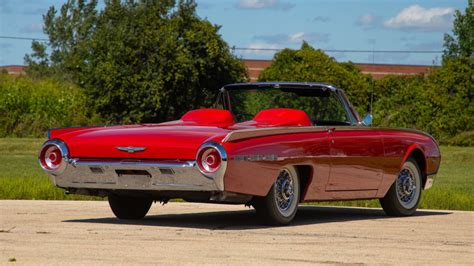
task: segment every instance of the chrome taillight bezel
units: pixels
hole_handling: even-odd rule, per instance
[[[201,145],[196,155],[196,163],[200,172],[206,177],[215,179],[218,178],[222,179],[226,169],[227,165],[227,154],[224,148],[219,143],[211,141],[212,142],[207,142]],[[203,158],[202,157],[205,151],[209,150],[211,149],[217,152],[220,158],[220,164],[214,170],[210,171],[204,167],[202,162]]]
[[[66,168],[69,160],[69,151],[66,144],[62,141],[58,139],[53,139],[45,142],[42,146],[39,153],[38,157],[38,161],[43,170],[49,173],[55,174],[59,174],[63,172]],[[53,168],[49,167],[46,163],[45,152],[52,146],[56,147],[60,152],[61,160],[57,167]]]

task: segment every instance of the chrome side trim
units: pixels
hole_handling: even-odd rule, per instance
[[[258,137],[275,135],[284,134],[309,133],[316,132],[324,132],[328,130],[326,126],[308,126],[304,127],[278,127],[268,128],[246,129],[236,130],[229,133],[226,136],[221,142],[229,142],[249,138]]]

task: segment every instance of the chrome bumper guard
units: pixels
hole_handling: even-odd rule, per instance
[[[201,174],[195,161],[132,161],[128,160],[116,161],[103,161],[80,159],[69,159],[64,171],[60,173],[50,173],[53,183],[57,186],[65,189],[70,188],[100,189],[109,190],[141,190],[164,191],[224,191],[223,174],[210,178]]]
[[[435,174],[430,174],[432,175],[427,175],[427,178],[423,188],[425,190],[430,189],[432,187],[434,180]]]

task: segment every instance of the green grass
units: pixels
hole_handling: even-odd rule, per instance
[[[65,195],[63,190],[54,187],[50,181],[48,175],[43,172],[37,163],[37,154],[43,141],[42,139],[11,138],[0,138],[0,199],[55,199],[59,200],[66,199],[79,200],[90,199],[99,199],[101,198],[72,195]],[[474,147],[453,147],[441,146],[442,160],[440,170],[431,189],[424,192],[420,208],[459,210],[474,210]],[[378,200],[364,200],[360,201],[330,202],[316,203],[320,205],[358,206],[365,207],[379,207]]]
[[[98,198],[76,195],[65,195],[64,190],[55,187],[50,181],[49,177],[40,167],[38,163],[37,156],[39,150],[44,140],[42,139],[16,138],[0,138],[0,199],[50,199],[59,200],[68,199],[75,200],[96,199]]]

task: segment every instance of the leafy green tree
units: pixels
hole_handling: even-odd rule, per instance
[[[25,61],[28,66],[29,73],[37,77],[48,75],[55,75],[76,82],[80,81],[85,68],[88,62],[90,44],[94,31],[98,16],[97,8],[97,0],[85,1],[87,0],[69,0],[63,5],[59,11],[52,5],[44,16],[43,14],[44,26],[44,33],[48,35],[49,39],[48,45],[37,41],[33,41],[32,46],[33,54],[25,56]],[[51,49],[51,54],[47,54],[47,48]]]
[[[304,42],[300,50],[285,49],[275,55],[272,65],[263,71],[259,77],[259,81],[292,81],[325,82],[335,85],[345,90],[349,98],[360,114],[368,110],[372,90],[374,95],[373,102],[374,126],[413,128],[422,130],[434,135],[442,143],[460,145],[474,145],[474,105],[472,101],[474,94],[474,58],[464,58],[443,61],[443,66],[432,70],[428,75],[404,76],[388,76],[375,81],[364,75],[351,63],[339,63],[319,50],[314,49]],[[260,98],[254,100],[258,106]]]
[[[50,73],[72,81],[82,87],[86,92],[97,111],[110,122],[155,122],[175,119],[190,109],[208,106],[215,101],[216,93],[223,84],[247,80],[246,73],[238,59],[231,54],[228,46],[222,39],[218,32],[220,27],[196,16],[196,3],[191,0],[181,0],[177,2],[170,0],[159,1],[137,0],[106,0],[104,10],[97,11],[97,1],[92,1],[86,4],[84,0],[70,0],[61,7],[59,15],[52,6],[44,17],[45,25],[44,31],[49,35],[48,47],[53,51],[48,55],[44,46],[32,44],[37,46],[32,55],[26,56],[26,61],[33,71],[39,74]]]
[[[426,76],[412,76],[408,77],[398,76],[388,76],[376,81],[376,91],[384,95],[374,103],[374,123],[381,126],[414,128],[425,131],[433,135],[442,143],[460,145],[474,145],[474,106],[472,102],[474,94],[474,58],[463,58],[455,60],[448,60],[444,62],[442,67],[436,68]]]
[[[304,42],[299,50],[285,49],[279,52],[274,56],[272,65],[265,69],[260,75],[258,81],[293,81],[316,82],[322,82],[329,83],[345,90],[352,103],[362,115],[369,110],[372,86],[370,77],[362,74],[351,62],[345,63],[339,63],[333,58],[326,55],[323,51],[314,49],[308,43]]]
[[[445,48],[443,58],[444,60],[449,59],[459,58],[466,57],[472,57],[474,52],[474,8],[472,0],[468,0],[468,5],[465,10],[465,13],[463,14],[458,10],[455,11],[455,18],[453,24],[453,36],[446,34],[444,36],[444,46]]]

